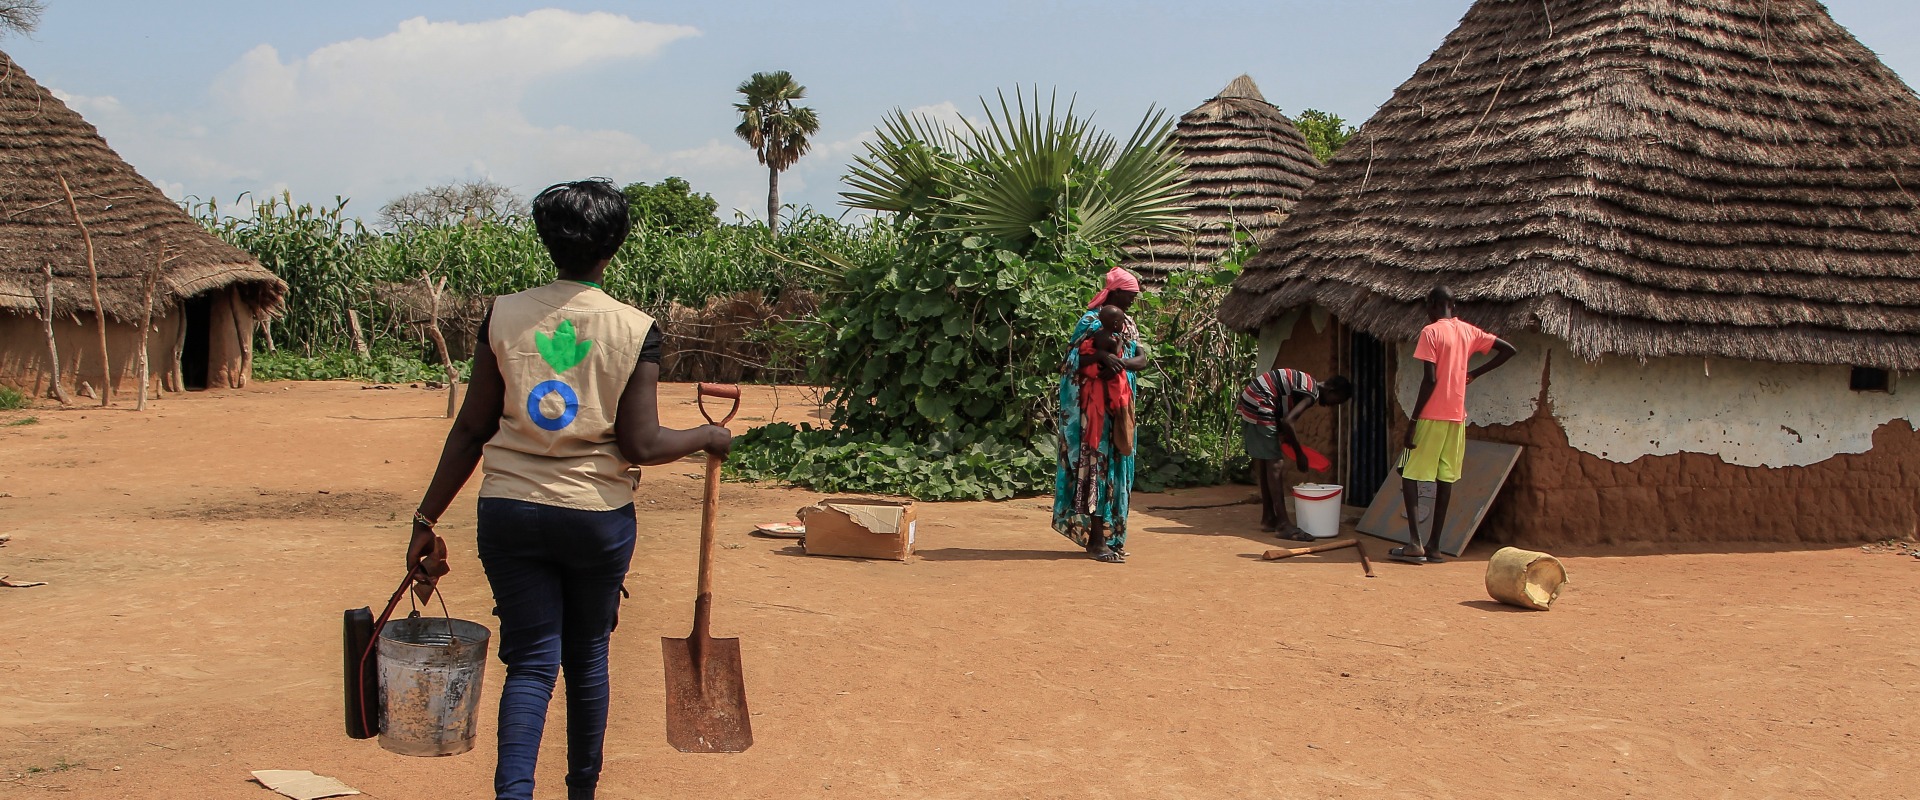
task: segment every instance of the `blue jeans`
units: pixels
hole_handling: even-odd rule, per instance
[[[563,667],[566,678],[568,772],[565,780],[570,800],[592,799],[600,772],[609,701],[608,650],[619,607],[620,592],[635,546],[636,520],[633,506],[611,511],[586,511],[498,498],[483,498],[478,502],[477,551],[494,594],[499,621],[498,654],[507,671],[499,711],[495,792],[499,800],[529,800],[532,796],[535,764],[555,683]]]

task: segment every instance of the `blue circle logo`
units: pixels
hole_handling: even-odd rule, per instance
[[[529,394],[527,404],[528,417],[538,426],[546,431],[558,431],[569,425],[576,418],[579,408],[578,397],[572,387],[559,380],[548,380],[535,386]],[[542,402],[548,395],[557,393],[564,402],[564,409],[558,418],[546,416],[541,409]]]

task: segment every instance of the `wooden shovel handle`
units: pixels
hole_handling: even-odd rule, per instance
[[[696,642],[710,638],[709,630],[712,583],[712,563],[716,534],[717,498],[720,482],[721,459],[710,457],[706,463],[705,488],[703,500],[696,603],[692,633],[689,638]]]
[[[741,389],[736,385],[698,383],[696,387],[697,403],[702,414],[710,423],[723,426],[727,425],[738,412],[741,399]],[[732,400],[732,406],[723,419],[716,422],[703,404],[706,397],[714,397]]]

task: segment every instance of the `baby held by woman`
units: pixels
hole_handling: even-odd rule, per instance
[[[1116,418],[1113,447],[1121,455],[1132,455],[1134,446],[1133,403],[1131,387],[1124,370],[1118,368],[1117,363],[1122,356],[1123,333],[1127,320],[1126,313],[1116,306],[1108,305],[1100,308],[1097,315],[1102,326],[1081,342],[1079,359],[1081,374],[1089,379],[1081,391],[1091,393],[1086,430],[1096,433],[1105,429],[1104,422],[1109,415]],[[1100,443],[1096,440],[1087,444],[1097,447]]]

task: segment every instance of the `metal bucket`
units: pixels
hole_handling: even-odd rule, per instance
[[[378,642],[378,667],[381,698],[379,745],[396,754],[427,757],[457,755],[473,749],[476,738],[479,702],[490,633],[485,626],[470,621],[441,617],[415,617],[390,621],[381,629]]]
[[[1537,610],[1548,610],[1567,580],[1567,575],[1562,563],[1549,554],[1512,547],[1502,547],[1489,560],[1485,581],[1487,590],[1492,598],[1506,604]]]

